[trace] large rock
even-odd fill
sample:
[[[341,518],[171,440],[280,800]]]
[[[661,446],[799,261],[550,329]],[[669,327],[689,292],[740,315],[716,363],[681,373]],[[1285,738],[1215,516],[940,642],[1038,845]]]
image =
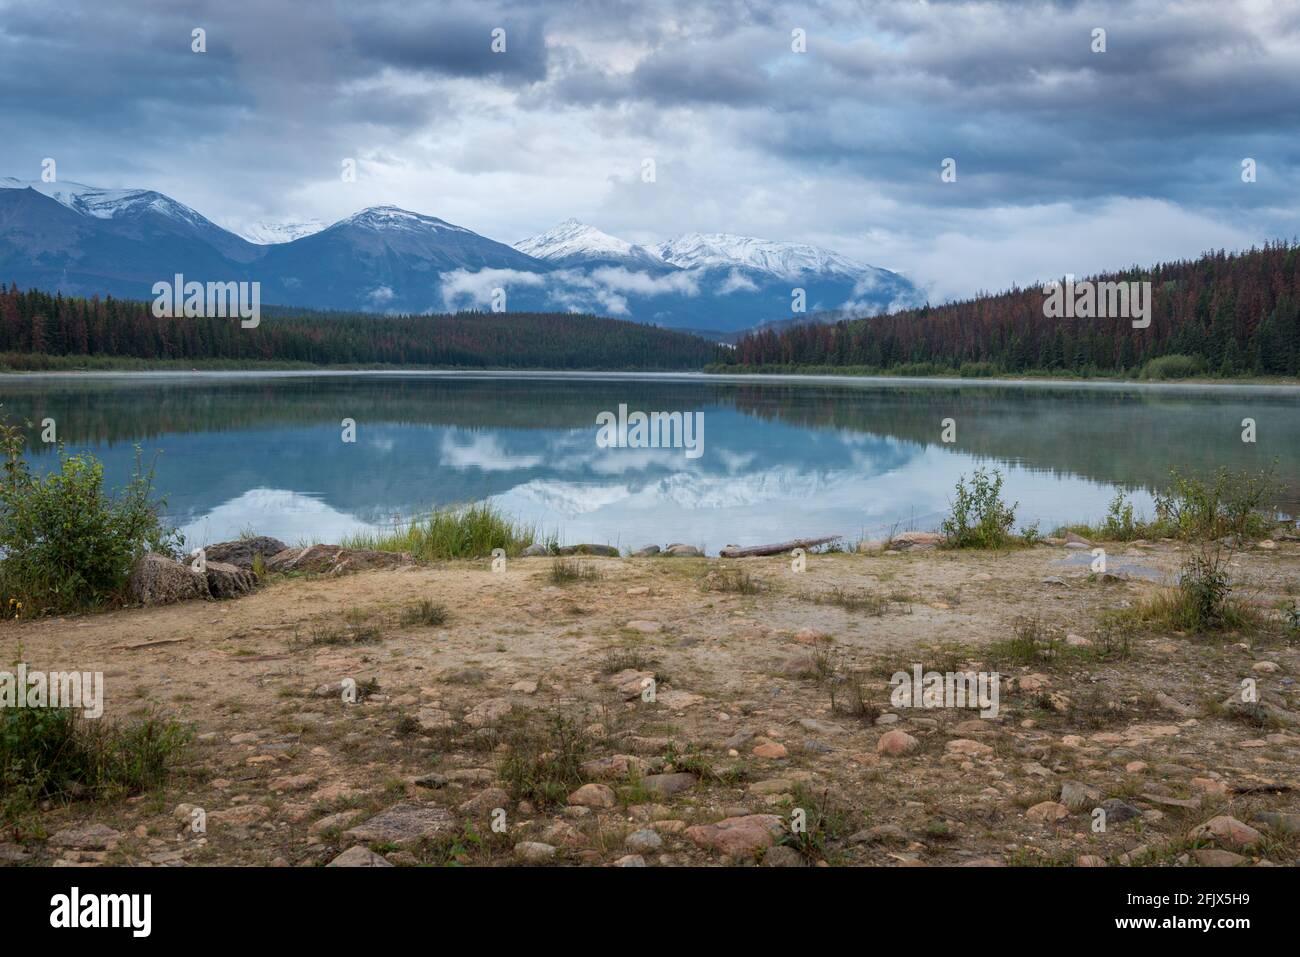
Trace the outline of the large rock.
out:
[[[205,547],[205,552],[208,562],[217,562],[233,565],[244,570],[252,570],[255,558],[260,556],[263,562],[288,548],[284,542],[268,536],[256,536],[248,538],[214,544]]]
[[[268,570],[278,572],[299,572],[341,574],[348,572],[413,565],[413,557],[408,553],[344,548],[338,545],[318,544],[303,548],[287,548],[264,561]]]
[[[699,847],[712,850],[730,859],[740,859],[757,856],[759,852],[771,847],[784,832],[783,822],[779,816],[770,814],[755,814],[728,818],[714,824],[694,826],[686,829],[685,835]]]
[[[556,554],[561,556],[584,555],[611,557],[619,557],[619,552],[616,547],[598,544],[577,544],[557,548]]]
[[[699,557],[703,556],[703,551],[696,546],[680,543],[675,543],[669,545],[661,554],[672,557]]]
[[[1191,830],[1187,837],[1192,840],[1209,840],[1222,847],[1240,849],[1255,847],[1263,838],[1259,831],[1230,816],[1221,815],[1215,817]]]
[[[189,566],[155,553],[147,553],[138,559],[131,572],[129,579],[129,590],[133,600],[146,605],[161,605],[199,598],[211,598],[207,576],[194,571]]]
[[[435,838],[459,829],[457,821],[445,808],[415,804],[397,804],[347,831],[343,836],[350,840],[365,843],[380,843],[407,846],[428,838]]]
[[[231,564],[209,560],[206,564],[206,573],[209,589],[213,597],[221,599],[238,597],[253,592],[258,580],[256,574],[251,570]]]
[[[919,740],[903,731],[895,729],[887,732],[881,736],[877,743],[877,753],[889,756],[899,756],[910,753],[919,747]]]
[[[889,543],[890,548],[898,550],[921,549],[932,549],[938,546],[943,540],[943,536],[936,533],[913,531],[906,531],[892,537]]]
[[[56,832],[50,839],[50,844],[55,847],[88,851],[104,851],[113,849],[122,838],[122,834],[107,825],[97,823],[72,827]]]
[[[571,805],[580,806],[596,809],[605,809],[614,807],[617,802],[615,792],[607,785],[596,783],[588,783],[581,786],[568,796],[567,803]]]

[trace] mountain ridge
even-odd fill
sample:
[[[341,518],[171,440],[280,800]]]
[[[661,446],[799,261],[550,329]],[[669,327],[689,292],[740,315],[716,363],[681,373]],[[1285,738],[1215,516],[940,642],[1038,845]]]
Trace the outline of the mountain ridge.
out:
[[[69,294],[146,298],[154,282],[181,273],[193,281],[260,281],[263,303],[319,309],[417,313],[478,309],[589,312],[677,329],[714,330],[721,334],[803,315],[791,309],[801,288],[807,314],[851,307],[864,314],[919,303],[919,292],[904,276],[814,246],[717,233],[688,233],[652,247],[628,242],[573,218],[510,246],[440,218],[390,205],[370,206],[329,225],[259,223],[255,241],[226,229],[167,195],[148,189],[107,189],[79,183],[36,183],[4,178],[0,180],[0,274],[21,284]]]

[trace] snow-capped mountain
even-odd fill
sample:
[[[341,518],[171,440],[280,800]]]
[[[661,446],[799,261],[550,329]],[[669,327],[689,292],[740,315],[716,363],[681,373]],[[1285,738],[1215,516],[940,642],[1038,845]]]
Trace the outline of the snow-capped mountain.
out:
[[[918,292],[904,277],[813,246],[720,234],[688,234],[652,247],[637,245],[572,219],[511,247],[439,218],[390,205],[370,207],[330,225],[309,221],[255,224],[240,236],[221,228],[192,209],[154,190],[105,189],[73,183],[33,183],[4,178],[0,183],[0,281],[69,294],[150,299],[153,283],[182,272],[188,281],[260,281],[263,304],[343,310],[414,313],[496,308],[503,304],[508,311],[590,312],[681,329],[710,330],[722,335],[765,323],[874,312],[918,303]]]
[[[547,231],[514,244],[514,248],[530,256],[559,265],[583,265],[599,262],[612,264],[662,268],[665,264],[658,254],[647,248],[610,235],[592,226],[570,218]]]
[[[209,222],[194,210],[158,192],[144,189],[105,189],[72,182],[23,181],[10,177],[0,178],[0,188],[24,189],[31,188],[77,212],[100,219],[125,218],[149,210],[192,224],[203,224]]]
[[[7,177],[0,179],[0,188],[19,191],[30,189],[89,219],[98,220],[117,233],[142,239],[164,234],[176,237],[193,237],[218,250],[221,254],[237,261],[247,261],[255,255],[248,243],[212,222],[193,209],[161,193],[146,189],[106,189],[68,181],[48,183],[41,181],[23,181]]]
[[[699,269],[744,267],[785,279],[793,280],[808,274],[831,276],[856,277],[875,268],[853,261],[835,252],[806,244],[781,242],[722,233],[705,234],[688,233],[654,247],[656,254],[665,261],[686,269]]]
[[[392,205],[384,205],[363,209],[328,228],[354,227],[371,231],[416,234],[446,231],[465,233],[473,233],[468,229],[448,223],[436,217],[412,212]]]
[[[297,239],[314,234],[326,228],[329,224],[315,218],[302,221],[282,222],[260,221],[245,224],[233,231],[255,245],[271,245],[290,242]]]

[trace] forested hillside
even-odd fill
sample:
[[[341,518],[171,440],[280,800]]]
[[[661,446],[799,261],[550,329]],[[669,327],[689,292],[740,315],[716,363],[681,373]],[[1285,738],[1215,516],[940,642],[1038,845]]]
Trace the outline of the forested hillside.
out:
[[[9,354],[9,366],[40,366],[13,356],[114,357],[154,360],[221,360],[360,365],[382,364],[457,367],[592,369],[695,369],[720,358],[721,348],[695,336],[631,322],[567,313],[479,313],[385,316],[360,313],[336,313],[265,307],[258,327],[244,330],[237,319],[155,318],[148,303],[101,298],[66,298],[37,291],[20,292],[13,286],[0,293],[0,353]]]
[[[1278,243],[1238,254],[1210,253],[1195,261],[1181,261],[1095,277],[1099,281],[1148,281],[1152,282],[1151,326],[1136,330],[1128,319],[1045,318],[1043,288],[1034,287],[875,317],[762,332],[741,338],[728,364],[752,367],[859,367],[864,371],[965,372],[975,374],[1055,372],[1114,374],[1150,368],[1216,375],[1295,375],[1300,372],[1300,263],[1296,244]]]

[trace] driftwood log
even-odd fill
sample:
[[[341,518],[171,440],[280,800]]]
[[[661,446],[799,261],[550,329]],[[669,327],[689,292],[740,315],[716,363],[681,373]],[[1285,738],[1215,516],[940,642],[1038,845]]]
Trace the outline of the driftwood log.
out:
[[[720,550],[719,557],[735,558],[769,556],[789,552],[796,548],[807,549],[839,540],[840,536],[830,536],[821,538],[807,539],[798,539],[781,543],[748,547],[728,546]]]

